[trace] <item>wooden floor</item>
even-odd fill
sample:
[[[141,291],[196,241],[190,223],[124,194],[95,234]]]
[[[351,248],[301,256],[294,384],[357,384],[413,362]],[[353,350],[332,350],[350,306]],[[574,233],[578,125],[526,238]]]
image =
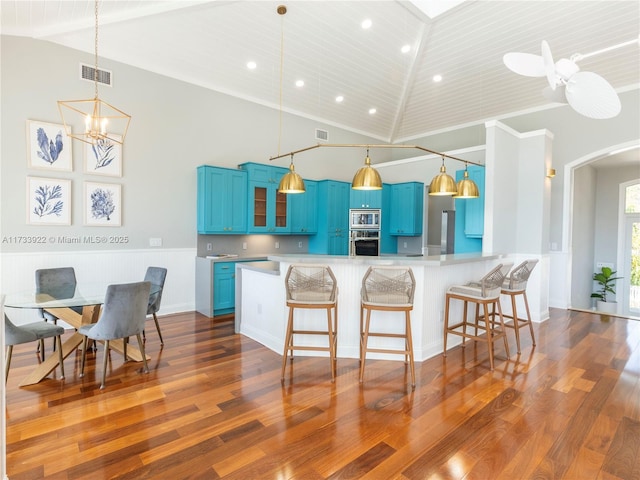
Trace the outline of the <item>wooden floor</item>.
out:
[[[537,346],[533,349],[526,334],[521,357],[515,355],[515,340],[510,336],[513,355],[507,362],[501,345],[496,348],[497,362],[493,374],[488,367],[488,352],[480,345],[452,349],[446,359],[439,355],[416,366],[417,386],[414,392],[407,388],[409,373],[401,361],[367,361],[364,386],[358,384],[358,360],[339,359],[336,384],[331,383],[327,358],[297,357],[283,387],[280,382],[281,356],[234,332],[231,321],[215,322],[195,313],[160,317],[166,345],[161,349],[152,321],[147,330],[147,349],[152,358],[149,374],[141,374],[141,363],[123,363],[121,355],[112,354],[105,391],[98,388],[102,351],[98,352],[98,373],[93,355],[85,378],[78,378],[80,356],[72,355],[65,362],[66,380],[49,378],[37,385],[19,389],[17,385],[37,361],[32,345],[17,347],[7,387],[7,459],[9,480],[32,479],[287,479],[605,479],[640,480],[640,322],[586,313],[552,309],[550,321],[536,326]]]

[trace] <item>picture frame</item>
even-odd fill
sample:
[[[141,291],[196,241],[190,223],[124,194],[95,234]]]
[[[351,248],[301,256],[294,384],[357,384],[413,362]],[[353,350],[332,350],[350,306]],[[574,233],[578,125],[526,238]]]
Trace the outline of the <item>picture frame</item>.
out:
[[[116,177],[122,177],[122,144],[107,138],[98,140],[95,144],[84,144],[84,169],[85,173],[93,175],[100,175]],[[113,137],[121,141],[122,137],[114,134]]]
[[[27,120],[26,136],[27,140],[27,159],[29,168],[71,172],[73,167],[72,158],[72,145],[71,139],[67,134],[64,125],[33,120]]]
[[[84,182],[84,224],[87,226],[121,226],[122,220],[122,204],[121,185],[119,184],[88,182]]]
[[[34,177],[27,177],[27,224],[36,225],[71,225],[71,180],[65,179]]]

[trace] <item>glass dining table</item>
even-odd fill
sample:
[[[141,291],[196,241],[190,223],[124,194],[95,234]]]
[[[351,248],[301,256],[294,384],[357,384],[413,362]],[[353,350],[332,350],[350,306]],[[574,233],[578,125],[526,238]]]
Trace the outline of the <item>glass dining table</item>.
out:
[[[104,283],[79,283],[75,285],[61,285],[57,287],[47,288],[47,293],[29,291],[10,293],[5,296],[4,307],[22,309],[43,309],[77,330],[80,326],[97,322],[100,314],[101,305],[103,304],[108,285]],[[21,381],[20,386],[32,385],[41,381],[59,365],[59,359],[57,355],[50,355],[42,362],[26,377]],[[76,331],[62,343],[62,355],[65,359],[83,343],[84,337]],[[127,356],[135,361],[142,361],[142,356],[140,350],[130,343],[127,346]],[[110,341],[110,348],[124,354],[124,343],[122,339]],[[152,284],[150,295],[154,295],[161,290],[161,286]],[[147,354],[147,360],[151,359]]]

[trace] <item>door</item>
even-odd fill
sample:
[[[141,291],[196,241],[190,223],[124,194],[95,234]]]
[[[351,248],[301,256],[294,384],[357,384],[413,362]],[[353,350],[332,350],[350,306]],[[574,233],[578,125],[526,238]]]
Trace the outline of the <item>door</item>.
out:
[[[621,192],[623,203],[621,227],[621,237],[620,250],[622,254],[622,267],[619,274],[623,278],[619,280],[620,293],[622,293],[622,315],[640,316],[640,182],[634,181],[622,185]]]

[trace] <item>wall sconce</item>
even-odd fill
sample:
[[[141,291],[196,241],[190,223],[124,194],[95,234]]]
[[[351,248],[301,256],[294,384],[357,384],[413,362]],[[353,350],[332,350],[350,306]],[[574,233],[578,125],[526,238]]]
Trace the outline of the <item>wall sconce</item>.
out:
[[[556,170],[552,168],[548,168],[546,171],[546,176],[547,178],[551,178],[555,177],[556,173]]]

